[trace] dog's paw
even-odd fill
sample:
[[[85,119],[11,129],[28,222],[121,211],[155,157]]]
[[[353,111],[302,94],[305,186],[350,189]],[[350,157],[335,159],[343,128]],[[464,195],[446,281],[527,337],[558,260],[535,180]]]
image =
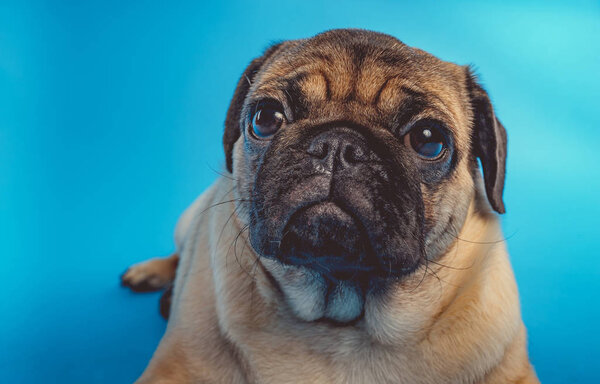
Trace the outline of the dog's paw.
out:
[[[177,263],[173,261],[173,257],[167,258],[156,258],[140,263],[134,265],[127,269],[121,276],[121,285],[129,288],[135,292],[146,292],[157,291],[166,288],[174,280]]]

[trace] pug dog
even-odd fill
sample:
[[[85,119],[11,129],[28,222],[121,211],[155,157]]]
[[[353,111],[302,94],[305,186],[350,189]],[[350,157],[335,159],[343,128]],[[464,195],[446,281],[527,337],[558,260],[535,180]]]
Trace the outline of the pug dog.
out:
[[[361,30],[331,30],[311,38],[277,43],[249,64],[239,81],[225,120],[224,146],[227,171],[186,210],[176,226],[176,254],[132,266],[122,277],[123,284],[136,291],[167,289],[161,300],[161,312],[169,318],[166,332],[139,383],[539,383],[527,354],[526,332],[520,313],[518,292],[497,215],[505,211],[503,200],[507,140],[505,129],[496,117],[490,99],[469,67],[448,63],[385,34]]]

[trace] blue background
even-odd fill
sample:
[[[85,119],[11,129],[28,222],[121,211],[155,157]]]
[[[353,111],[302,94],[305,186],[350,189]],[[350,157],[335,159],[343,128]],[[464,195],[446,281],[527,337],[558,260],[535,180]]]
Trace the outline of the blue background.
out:
[[[244,66],[274,40],[306,37],[330,28],[359,27],[386,32],[449,61],[475,65],[509,134],[509,159],[505,196],[508,212],[502,219],[521,294],[524,321],[528,327],[530,356],[543,383],[598,383],[600,260],[598,249],[600,205],[600,162],[597,155],[600,139],[600,7],[597,2],[460,2],[449,4],[381,1],[333,3],[306,1],[294,4],[278,1],[224,2],[216,6],[197,2],[162,3],[126,1],[50,2],[1,1],[0,6],[0,247],[2,292],[0,302],[0,383],[129,383],[141,373],[166,327],[157,312],[158,294],[135,295],[118,287],[118,276],[129,264],[154,256],[167,254],[173,249],[172,232],[179,214],[223,169],[221,133],[228,102]]]

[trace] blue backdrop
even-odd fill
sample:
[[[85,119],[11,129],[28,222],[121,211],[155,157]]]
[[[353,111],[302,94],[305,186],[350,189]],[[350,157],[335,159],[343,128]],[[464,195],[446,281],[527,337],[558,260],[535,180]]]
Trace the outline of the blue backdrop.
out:
[[[179,213],[217,177],[215,171],[223,168],[221,133],[229,98],[245,65],[273,40],[306,37],[330,28],[359,27],[386,32],[449,61],[475,65],[510,136],[504,226],[520,290],[524,319],[528,328],[531,359],[543,383],[599,383],[599,307],[600,163],[597,153],[600,141],[600,8],[597,2],[460,2],[451,4],[381,1],[330,3],[306,0],[295,4],[279,1],[224,2],[218,6],[189,1],[176,3],[108,1],[0,2],[0,279],[3,289],[0,301],[0,383],[130,383],[142,372],[166,326],[157,311],[158,294],[134,295],[118,286],[118,276],[127,265],[152,256],[168,254],[173,248],[172,233]]]

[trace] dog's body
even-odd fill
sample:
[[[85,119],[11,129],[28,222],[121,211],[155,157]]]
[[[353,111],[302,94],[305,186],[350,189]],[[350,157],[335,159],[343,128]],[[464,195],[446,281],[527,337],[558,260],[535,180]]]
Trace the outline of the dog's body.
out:
[[[387,36],[361,31],[331,31],[309,40],[283,43],[252,63],[241,80],[228,115],[225,144],[231,176],[222,177],[183,214],[176,228],[177,253],[169,259],[156,259],[133,267],[124,275],[124,282],[133,287],[163,288],[172,278],[178,261],[172,296],[163,301],[170,312],[167,330],[140,383],[538,383],[527,356],[526,333],[520,314],[517,289],[494,209],[504,211],[501,196],[504,172],[505,137],[481,88],[468,83],[436,82],[436,75],[458,79],[464,68],[436,61],[420,51],[409,51],[410,60],[435,69],[426,74],[380,72],[368,59],[396,49],[403,52],[407,47]],[[370,111],[360,99],[371,99],[379,110],[396,109],[394,94],[386,91],[397,78],[425,105],[421,91],[436,105],[413,110],[414,116],[393,119],[412,126],[426,120],[429,138],[436,124],[445,125],[444,151],[424,163],[385,129],[383,113]],[[291,99],[303,95],[301,109],[285,104],[287,125],[274,134],[265,128],[255,137],[243,130],[274,122],[256,117],[249,124],[244,113],[261,107],[250,107],[252,99],[263,92],[272,100],[280,96],[268,83],[272,78],[279,87],[292,67],[297,84],[285,91]],[[366,47],[372,48],[352,70],[369,67],[370,78],[350,73],[343,58]],[[335,186],[350,179],[361,196],[355,199],[346,184],[341,191]],[[485,182],[476,169],[475,155],[483,160]],[[424,146],[410,138],[404,141],[421,151]],[[314,109],[315,99],[328,101]],[[293,62],[311,56],[311,63]],[[393,194],[388,193],[387,185],[395,185]],[[470,96],[471,109],[463,105]],[[364,118],[377,116],[377,123]],[[326,67],[314,63],[320,59]]]

